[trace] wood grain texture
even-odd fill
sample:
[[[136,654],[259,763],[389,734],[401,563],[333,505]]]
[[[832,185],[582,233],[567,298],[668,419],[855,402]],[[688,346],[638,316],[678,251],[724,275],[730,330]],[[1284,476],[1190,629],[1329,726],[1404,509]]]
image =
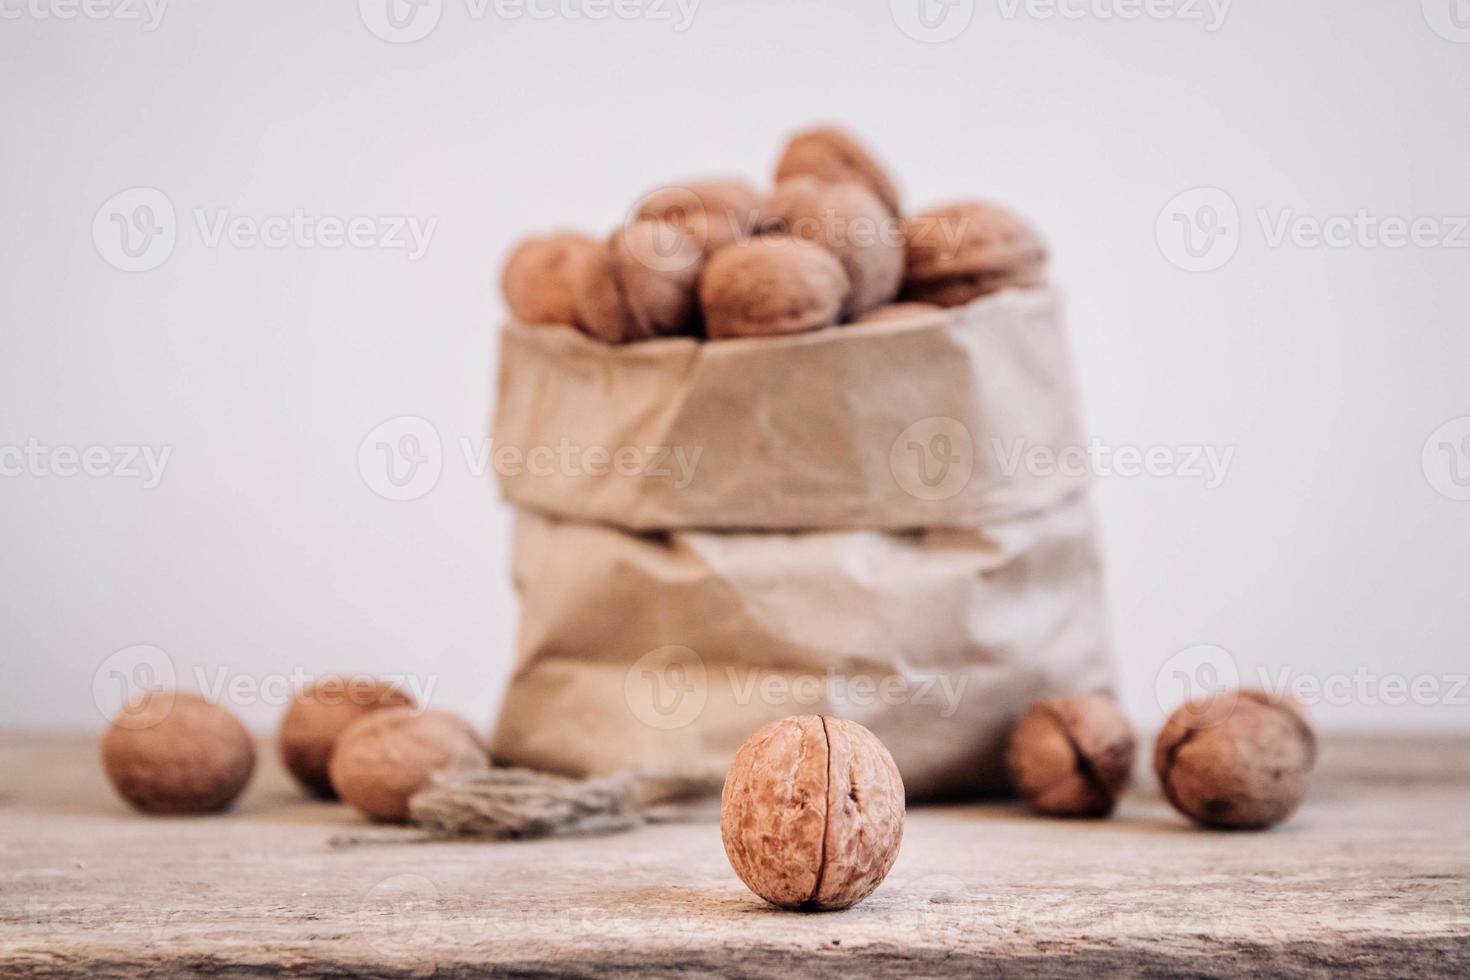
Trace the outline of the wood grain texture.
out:
[[[255,782],[234,812],[212,817],[152,818],[134,814],[111,796],[99,771],[94,740],[6,737],[0,750],[0,974],[9,977],[245,977],[287,969],[292,975],[402,977],[674,975],[837,976],[1085,975],[1332,976],[1470,975],[1470,740],[1328,740],[1309,800],[1292,823],[1262,834],[1194,830],[1172,812],[1145,776],[1109,822],[1060,822],[1029,816],[1013,802],[910,811],[901,856],[888,879],[864,904],[837,914],[780,913],[752,896],[729,870],[714,823],[655,826],[610,838],[509,843],[418,843],[365,824],[343,807],[300,797],[265,747]],[[343,833],[360,836],[355,846],[332,846]]]

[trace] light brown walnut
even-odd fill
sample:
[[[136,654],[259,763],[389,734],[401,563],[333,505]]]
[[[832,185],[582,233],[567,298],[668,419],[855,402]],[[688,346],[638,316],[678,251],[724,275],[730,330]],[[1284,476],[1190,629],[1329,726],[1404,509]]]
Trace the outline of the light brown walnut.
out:
[[[700,298],[709,339],[781,335],[818,329],[837,324],[850,289],[847,276],[837,258],[817,244],[774,234],[727,246],[712,257],[700,282]]]
[[[1188,702],[1173,713],[1156,741],[1154,767],[1167,799],[1179,811],[1204,826],[1260,830],[1285,820],[1301,805],[1316,755],[1316,735],[1297,706],[1259,691],[1245,690],[1226,692]]]
[[[674,225],[663,221],[640,220],[618,230],[594,254],[575,290],[578,325],[588,334],[609,343],[623,343],[691,332],[696,308],[696,289],[704,255],[692,237]]]
[[[331,754],[337,740],[344,730],[360,717],[372,711],[390,707],[415,706],[412,697],[388,682],[368,677],[351,677],[330,676],[307,686],[295,695],[281,722],[278,739],[282,761],[294,778],[313,795],[329,799],[335,797],[328,771]]]
[[[720,826],[726,851],[734,871],[751,890],[770,903],[787,909],[830,910],[847,908],[863,900],[880,885],[896,860],[902,837],[905,807],[904,785],[889,752],[874,735],[858,723],[826,716],[799,716],[768,723],[749,738],[735,756],[723,787]]]
[[[1099,694],[1078,694],[1036,701],[1020,719],[1009,740],[1006,761],[1013,784],[1022,798],[1036,811],[1055,816],[1105,816],[1113,810],[1132,773],[1136,748],[1134,732],[1115,700]]]
[[[188,814],[216,812],[231,806],[244,788],[254,768],[255,754],[251,735],[233,713],[194,694],[174,691],[151,691],[140,696],[121,712],[102,740],[102,758],[106,773],[115,790],[137,810],[155,814]]]
[[[904,240],[901,228],[880,199],[867,186],[853,181],[829,182],[808,176],[781,181],[762,210],[758,227],[761,232],[785,234],[824,246],[840,260],[852,287],[843,311],[846,318],[861,317],[896,298],[905,275]]]
[[[907,267],[901,297],[951,308],[1005,288],[1026,288],[1040,285],[1044,280],[1047,252],[1038,234],[1023,219],[1002,207],[977,201],[965,201],[937,208],[905,220],[904,228],[907,245]]]
[[[517,244],[504,264],[501,280],[502,294],[514,318],[528,324],[576,325],[575,289],[600,246],[594,239],[576,233],[556,233],[545,236],[528,238]]]
[[[724,179],[665,186],[649,194],[639,202],[635,218],[661,220],[683,230],[706,256],[752,234],[762,202],[760,193],[746,182],[736,179]]]
[[[469,725],[459,717],[442,711],[397,707],[372,712],[356,720],[342,733],[332,754],[329,768],[331,783],[342,800],[377,822],[402,822],[409,817],[409,797],[427,785],[432,775],[438,772],[482,771],[490,767],[486,750]]]
[[[883,165],[854,136],[840,129],[829,127],[816,127],[796,134],[787,143],[776,167],[775,179],[778,183],[794,177],[810,176],[829,182],[856,181],[870,187],[892,215],[900,214],[899,195],[894,182]]]

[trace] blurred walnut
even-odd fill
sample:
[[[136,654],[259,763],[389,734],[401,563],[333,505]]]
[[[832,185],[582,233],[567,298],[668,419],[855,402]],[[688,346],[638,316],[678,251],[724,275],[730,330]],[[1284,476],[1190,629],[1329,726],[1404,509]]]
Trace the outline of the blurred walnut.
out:
[[[763,233],[777,233],[820,244],[833,253],[842,264],[852,288],[843,312],[846,317],[859,317],[896,298],[904,276],[904,241],[901,228],[880,199],[863,184],[850,181],[826,182],[810,176],[790,178],[779,184],[760,214],[759,230]]]
[[[528,238],[517,244],[503,267],[501,282],[503,296],[512,314],[523,323],[573,325],[576,321],[574,296],[576,284],[583,277],[587,265],[593,258],[599,246],[595,240],[583,235],[571,233],[557,233],[541,237]]]
[[[250,735],[232,711],[186,692],[153,691],[143,694],[121,712],[102,740],[102,757],[106,773],[115,790],[137,810],[157,814],[196,814],[223,810],[235,801],[250,778],[256,757]]]
[[[406,821],[409,797],[427,785],[433,773],[444,771],[478,771],[490,768],[487,752],[469,725],[457,716],[440,711],[398,707],[371,712],[351,724],[341,735],[331,756],[329,770],[332,785],[341,799],[375,821]]]
[[[848,908],[868,896],[884,879],[897,856],[902,836],[905,805],[903,782],[889,753],[872,733],[854,722],[823,716],[799,716],[769,723],[751,736],[737,752],[723,788],[720,826],[727,856],[740,879],[757,895],[782,908],[821,910]]]
[[[837,323],[849,291],[849,282],[840,262],[822,246],[782,236],[767,236],[727,246],[711,258],[699,287],[707,334],[711,339],[779,335],[818,329]]]
[[[1156,742],[1154,767],[1167,798],[1178,811],[1204,825],[1227,828],[1260,829],[1280,822],[1293,815],[1305,796],[1308,775],[1315,762],[1316,742],[1312,729],[1295,705],[1275,699],[1261,691],[1241,690],[1195,699],[1180,707],[1169,719]]]
[[[616,231],[604,246],[598,248],[575,292],[579,325],[589,334],[612,344],[686,333],[690,330],[696,306],[696,287],[702,263],[702,251],[690,235],[670,223],[643,219]]]
[[[953,307],[1005,288],[1023,288],[1039,285],[1044,279],[1046,251],[1041,239],[1027,223],[1006,209],[980,202],[962,202],[937,208],[906,220],[904,226],[907,243],[907,269],[902,292],[903,298]]]
[[[282,720],[278,738],[283,763],[296,780],[312,794],[324,798],[334,798],[328,770],[331,753],[338,738],[347,727],[366,713],[386,707],[414,706],[413,699],[395,686],[384,681],[365,677],[346,678],[334,676],[323,678],[304,688],[295,695]]]
[[[900,211],[898,191],[886,170],[853,136],[837,128],[819,127],[800,132],[792,137],[785,148],[776,168],[775,179],[778,183],[791,178],[809,176],[830,182],[855,181],[866,185],[882,202],[890,214],[897,215]]]
[[[1035,701],[1013,730],[1007,752],[1007,766],[1016,789],[1027,803],[1042,813],[1060,816],[1105,816],[1113,811],[1119,795],[1131,777],[1136,745],[1131,727],[1114,699],[1096,694],[1081,694]]]
[[[661,220],[678,228],[689,236],[706,256],[731,243],[748,237],[753,231],[761,203],[761,195],[751,186],[742,180],[726,179],[665,186],[649,194],[639,204],[635,218]]]

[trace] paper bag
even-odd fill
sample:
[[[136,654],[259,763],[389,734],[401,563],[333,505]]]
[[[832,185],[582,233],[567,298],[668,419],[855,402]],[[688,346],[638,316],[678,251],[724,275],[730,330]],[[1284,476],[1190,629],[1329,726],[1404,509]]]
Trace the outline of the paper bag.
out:
[[[1099,554],[1086,472],[1060,465],[1080,430],[1058,301],[1049,290],[1006,291],[956,310],[787,338],[703,343],[679,338],[611,348],[562,328],[511,324],[503,335],[493,461],[505,495],[519,509],[512,572],[522,602],[516,665],[492,740],[492,754],[503,763],[580,776],[628,769],[717,788],[735,748],[767,719],[806,712],[840,715],[868,726],[890,749],[914,800],[970,796],[1004,787],[1001,758],[1008,729],[1033,698],[1064,691],[1108,689],[1111,679]]]
[[[1086,487],[1088,474],[1075,452],[1081,445],[1073,374],[1057,296],[1048,289],[1005,291],[957,309],[889,322],[841,327],[794,336],[709,342],[675,338],[618,346],[605,345],[567,327],[508,325],[503,332],[493,460],[505,498],[513,504],[569,518],[643,530],[691,528],[741,530],[855,528],[976,527],[1046,507]]]

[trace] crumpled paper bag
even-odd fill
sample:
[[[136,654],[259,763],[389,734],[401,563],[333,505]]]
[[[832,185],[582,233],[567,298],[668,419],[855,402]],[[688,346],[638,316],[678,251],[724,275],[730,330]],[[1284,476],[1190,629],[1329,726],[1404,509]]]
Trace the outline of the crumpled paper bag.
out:
[[[522,605],[516,664],[490,745],[498,762],[577,777],[633,769],[661,779],[717,787],[736,748],[764,721],[792,714],[825,712],[867,725],[891,749],[912,799],[963,797],[1004,788],[1002,756],[1009,726],[1036,696],[1108,688],[1112,681],[1097,535],[1085,475],[1011,462],[1080,444],[1076,400],[1057,297],[1048,290],[1005,291],[956,310],[781,339],[707,343],[678,338],[612,348],[558,327],[510,325],[504,332],[493,455],[504,494],[519,510],[512,566]],[[649,447],[666,447],[666,470],[655,472]]]
[[[570,328],[508,324],[502,334],[499,391],[493,431],[493,462],[506,500],[519,507],[637,530],[692,528],[738,530],[979,526],[1043,508],[1086,487],[1089,474],[1056,463],[1082,444],[1073,374],[1058,298],[1050,289],[1007,290],[960,308],[898,320],[789,336],[704,343],[687,337],[609,347]]]

